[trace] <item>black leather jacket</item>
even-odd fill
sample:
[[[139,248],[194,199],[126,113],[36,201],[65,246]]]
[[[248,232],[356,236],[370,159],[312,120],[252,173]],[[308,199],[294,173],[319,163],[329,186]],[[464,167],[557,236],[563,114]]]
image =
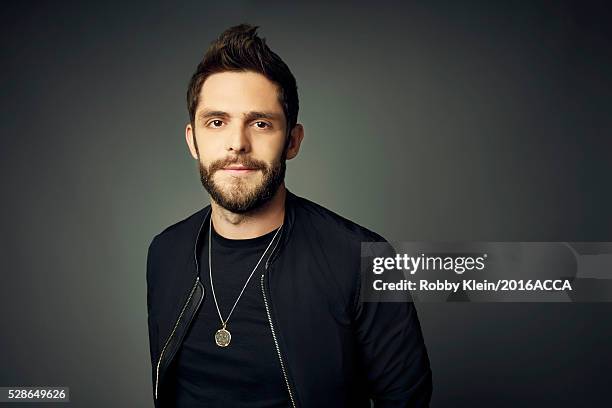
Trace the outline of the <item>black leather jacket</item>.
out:
[[[361,242],[384,241],[382,237],[306,199],[297,196],[287,190],[284,225],[259,280],[277,353],[292,407],[334,407],[369,408],[371,398],[375,407],[425,407],[429,405],[432,389],[432,374],[415,307],[412,302],[360,302],[360,258]],[[152,374],[153,396],[156,408],[171,407],[174,359],[186,332],[202,302],[213,300],[206,295],[199,278],[198,254],[210,213],[210,205],[187,218],[167,228],[155,237],[149,247],[147,263],[147,287],[148,321]]]

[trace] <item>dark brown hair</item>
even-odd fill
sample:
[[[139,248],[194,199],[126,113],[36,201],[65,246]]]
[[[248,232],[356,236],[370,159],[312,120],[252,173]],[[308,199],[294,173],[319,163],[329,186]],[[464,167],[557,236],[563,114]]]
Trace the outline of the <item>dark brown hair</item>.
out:
[[[195,128],[195,115],[199,100],[199,94],[202,86],[207,77],[213,74],[228,71],[252,71],[261,74],[279,86],[279,101],[283,109],[287,124],[287,133],[296,125],[299,107],[296,80],[288,67],[277,54],[270,50],[264,39],[259,37],[256,32],[258,27],[246,24],[242,24],[226,29],[218,38],[212,42],[190,81],[187,94],[187,103],[191,123]]]

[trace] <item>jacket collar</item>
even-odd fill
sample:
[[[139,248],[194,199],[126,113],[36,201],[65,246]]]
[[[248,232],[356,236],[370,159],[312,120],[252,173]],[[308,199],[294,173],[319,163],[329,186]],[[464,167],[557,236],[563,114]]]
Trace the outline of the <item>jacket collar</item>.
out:
[[[280,234],[279,243],[275,248],[269,258],[268,263],[272,263],[288,241],[295,222],[295,207],[299,197],[292,193],[285,187],[286,191],[285,204],[285,211],[283,224],[283,228]],[[200,222],[194,239],[193,265],[195,270],[195,278],[199,277],[199,256],[202,244],[207,234],[207,227],[211,214],[211,205],[209,204],[200,211],[202,215],[199,218]]]

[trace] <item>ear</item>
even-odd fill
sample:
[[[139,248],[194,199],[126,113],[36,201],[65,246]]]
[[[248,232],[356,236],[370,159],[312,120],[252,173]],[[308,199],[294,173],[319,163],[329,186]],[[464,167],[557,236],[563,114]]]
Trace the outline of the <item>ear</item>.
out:
[[[304,136],[304,129],[302,124],[297,123],[291,131],[290,136],[289,146],[288,146],[286,159],[289,160],[297,156],[302,141]]]
[[[185,136],[188,147],[190,152],[192,156],[195,160],[198,160],[198,150],[196,146],[195,135],[192,128],[191,123],[186,124],[185,132]]]

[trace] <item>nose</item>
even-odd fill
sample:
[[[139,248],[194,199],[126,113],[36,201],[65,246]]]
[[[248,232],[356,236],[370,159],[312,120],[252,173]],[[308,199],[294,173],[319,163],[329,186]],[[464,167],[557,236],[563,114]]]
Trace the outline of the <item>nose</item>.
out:
[[[227,145],[227,149],[229,152],[240,153],[246,153],[250,151],[250,143],[247,130],[244,126],[240,125],[240,126],[232,130],[228,136]]]

